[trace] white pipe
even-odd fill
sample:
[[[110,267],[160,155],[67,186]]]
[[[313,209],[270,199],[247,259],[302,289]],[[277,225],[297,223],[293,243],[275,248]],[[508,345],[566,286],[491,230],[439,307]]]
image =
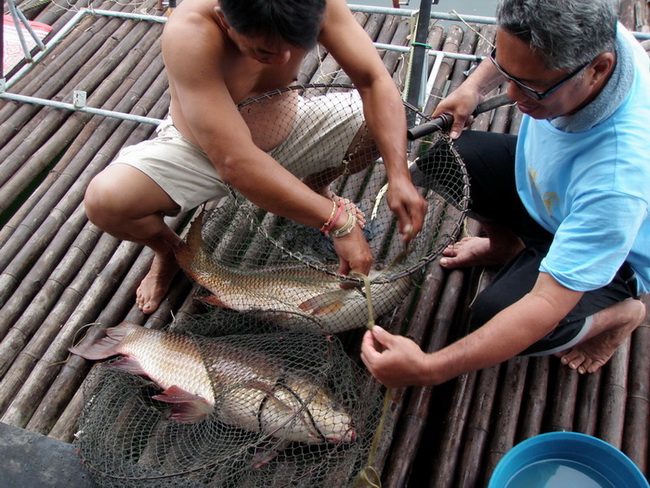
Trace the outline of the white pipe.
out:
[[[20,95],[7,92],[0,94],[0,98],[22,102],[30,103],[68,110],[112,117],[132,121],[157,125],[163,120],[153,118],[95,108],[89,107],[78,107],[73,104],[28,96]]]

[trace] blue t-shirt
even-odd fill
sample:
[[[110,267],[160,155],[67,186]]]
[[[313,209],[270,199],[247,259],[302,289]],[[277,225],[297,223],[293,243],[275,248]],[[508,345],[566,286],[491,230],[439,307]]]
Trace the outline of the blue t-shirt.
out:
[[[516,178],[519,195],[531,216],[555,236],[549,251],[540,266],[540,271],[548,273],[562,285],[573,290],[585,292],[605,286],[611,281],[622,264],[627,261],[636,273],[639,293],[650,293],[650,133],[648,129],[650,118],[650,64],[647,54],[627,32],[624,38],[633,47],[635,68],[634,77],[629,95],[612,115],[585,132],[565,132],[554,127],[546,120],[535,120],[528,116],[523,117],[518,140],[516,158]]]

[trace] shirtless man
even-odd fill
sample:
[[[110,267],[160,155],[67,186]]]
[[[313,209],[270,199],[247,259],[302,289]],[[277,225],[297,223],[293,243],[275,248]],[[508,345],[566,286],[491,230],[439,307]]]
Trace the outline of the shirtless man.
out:
[[[389,181],[387,202],[399,220],[399,229],[405,241],[417,234],[422,228],[426,204],[411,182],[406,160],[406,124],[403,106],[398,91],[366,33],[353,17],[344,0],[184,0],[168,19],[162,38],[162,49],[171,92],[170,118],[155,143],[148,141],[124,150],[113,163],[92,181],[86,193],[85,206],[90,220],[113,236],[146,245],[154,251],[152,266],[137,291],[137,303],[144,313],[151,313],[159,306],[178,267],[172,250],[181,240],[163,221],[163,216],[190,209],[206,200],[224,195],[224,183],[232,186],[258,206],[276,214],[319,229],[328,221],[334,208],[331,194],[324,188],[313,188],[287,170],[267,153],[278,141],[268,147],[257,141],[236,106],[252,96],[291,85],[307,52],[319,42],[332,54],[354,83],[361,97],[365,121],[385,164]],[[358,225],[354,225],[350,234],[332,239],[340,262],[339,273],[369,272],[373,257]],[[199,173],[198,182],[184,184],[185,170]],[[331,230],[338,230],[351,220],[344,211]],[[174,174],[167,168],[171,153],[177,151]]]
[[[616,3],[606,0],[501,0],[497,10],[496,49],[457,90],[440,103],[435,115],[446,111],[454,115],[453,137],[470,173],[472,210],[488,236],[466,238],[446,250],[439,263],[447,269],[483,265],[503,265],[490,284],[472,303],[471,334],[434,353],[425,354],[414,342],[376,327],[364,336],[361,357],[374,376],[388,386],[438,384],[464,373],[488,367],[519,355],[558,355],[563,363],[582,374],[598,371],[645,318],[646,310],[638,295],[650,292],[650,198],[647,131],[644,122],[650,114],[649,58],[629,32],[617,20]],[[508,94],[524,114],[518,136],[462,130],[476,105],[505,79],[508,83]],[[426,173],[427,158],[417,164]]]

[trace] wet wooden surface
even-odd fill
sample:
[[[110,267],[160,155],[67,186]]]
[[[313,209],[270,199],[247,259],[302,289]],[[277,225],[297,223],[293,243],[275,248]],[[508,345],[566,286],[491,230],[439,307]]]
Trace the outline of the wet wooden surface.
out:
[[[0,421],[70,443],[83,402],[80,386],[91,366],[81,358],[68,356],[67,349],[92,323],[94,334],[125,319],[158,328],[178,314],[195,311],[190,280],[179,274],[161,309],[147,318],[134,305],[134,291],[150,265],[151,252],[104,234],[87,221],[81,202],[89,180],[109,163],[121,147],[149,138],[155,126],[25,103],[0,100],[0,356]],[[623,450],[644,473],[648,473],[648,433],[650,429],[650,321],[646,321],[600,373],[583,377],[560,366],[555,358],[516,358],[499,366],[463,376],[438,387],[400,389],[394,392],[395,425],[391,447],[382,462],[384,487],[483,487],[497,462],[514,444],[545,431],[570,430],[594,435]],[[7,91],[41,98],[71,102],[74,90],[86,90],[89,106],[159,118],[165,115],[170,101],[158,43],[163,24],[88,15],[37,65]],[[413,292],[413,306],[399,308],[383,325],[414,337],[426,350],[435,350],[462,336],[469,303],[478,290],[490,280],[493,270],[444,271],[434,262],[429,266],[421,286]],[[433,22],[428,41],[432,48],[484,56],[490,51],[494,36],[494,25],[468,25],[458,22]],[[408,46],[409,17],[356,13],[356,17],[376,42]],[[425,111],[432,111],[440,97],[463,81],[472,62],[445,58],[439,69]],[[346,78],[326,52],[316,51],[305,61],[299,82],[346,82]],[[520,119],[515,107],[504,107],[476,118],[474,129],[516,133]],[[31,17],[54,26],[54,34],[85,4],[78,2],[72,9],[49,5],[39,11],[30,10]],[[383,60],[401,89],[405,86],[407,54],[382,50]],[[628,25],[641,31],[647,24],[643,2],[623,2]],[[105,10],[132,11],[132,7],[109,2],[93,6]],[[187,215],[169,221],[180,233],[187,222]],[[467,232],[477,233],[481,230],[470,220]]]

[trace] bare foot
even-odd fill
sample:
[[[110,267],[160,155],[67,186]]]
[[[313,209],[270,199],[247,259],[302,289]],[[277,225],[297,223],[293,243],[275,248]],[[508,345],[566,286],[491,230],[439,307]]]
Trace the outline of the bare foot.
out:
[[[583,342],[568,350],[558,354],[562,363],[581,374],[597,372],[610,359],[618,348],[644,320],[646,312],[645,306],[641,301],[634,299],[627,299],[595,314],[592,329],[596,331]]]
[[[156,253],[153,260],[149,271],[140,284],[136,292],[136,302],[141,311],[146,314],[151,314],[157,309],[166,294],[173,279],[179,269],[179,266],[172,252],[163,255]]]
[[[518,238],[497,242],[493,239],[482,237],[467,237],[456,243],[447,247],[442,253],[444,257],[440,261],[440,265],[445,268],[449,269],[476,266],[499,265],[504,264],[522,250],[524,245]]]
[[[328,189],[323,194],[334,202],[339,202],[343,204],[344,208],[347,213],[351,213],[355,215],[357,224],[363,229],[366,223],[366,218],[364,212],[360,209],[350,200],[346,198],[337,195]]]

